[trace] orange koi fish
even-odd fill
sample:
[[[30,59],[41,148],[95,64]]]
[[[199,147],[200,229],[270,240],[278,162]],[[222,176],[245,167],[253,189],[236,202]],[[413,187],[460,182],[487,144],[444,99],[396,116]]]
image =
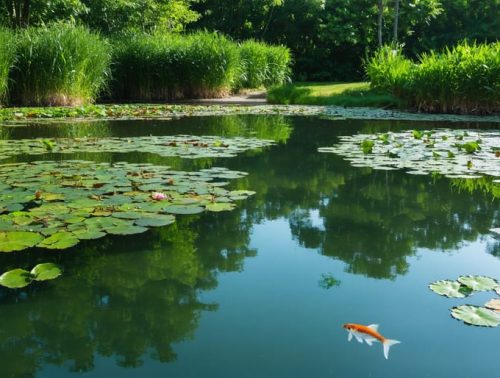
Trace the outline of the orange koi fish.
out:
[[[348,341],[351,341],[354,336],[358,342],[363,343],[364,340],[370,347],[374,341],[379,341],[383,346],[383,352],[386,359],[388,360],[389,350],[392,345],[399,344],[400,341],[388,339],[382,336],[378,331],[378,325],[374,324],[366,326],[352,323],[342,325],[348,332]]]

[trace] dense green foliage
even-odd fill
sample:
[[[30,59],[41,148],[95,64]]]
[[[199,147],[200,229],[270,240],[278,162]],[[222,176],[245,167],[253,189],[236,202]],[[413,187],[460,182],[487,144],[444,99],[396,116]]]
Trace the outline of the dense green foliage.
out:
[[[85,27],[77,27],[61,24],[57,24],[46,28],[29,28],[17,34],[17,61],[15,67],[12,71],[12,80],[11,99],[15,102],[36,105],[73,105],[92,101],[103,88],[107,80],[111,56],[111,49],[108,43],[96,34],[89,32]]]
[[[218,97],[228,92],[235,81],[238,69],[238,52],[236,44],[216,33],[198,33],[185,36],[158,33],[152,35],[144,34],[132,35],[117,41],[114,57],[114,65],[113,98],[140,100],[144,101],[204,97]]]
[[[482,42],[496,42],[500,36],[500,0],[364,0],[50,0],[2,0],[0,4],[0,24],[16,27],[37,26],[56,21],[67,21],[80,23],[108,35],[129,31],[138,32],[179,32],[187,29],[215,31],[220,32],[238,41],[250,39],[287,46],[295,57],[294,75],[297,80],[348,80],[363,78],[362,61],[367,53],[375,51],[379,46],[378,32],[383,43],[397,42],[404,45],[404,53],[413,59],[430,50],[441,50],[462,40]]]
[[[270,46],[264,43],[250,40],[240,44],[240,76],[236,86],[238,88],[258,88],[264,86],[268,87],[270,86],[284,83],[289,77],[290,73],[289,71],[291,59],[290,53],[287,48],[280,46]]]
[[[431,112],[464,113],[491,113],[500,111],[500,43],[486,44],[471,44],[463,42],[451,49],[446,49],[443,53],[434,52],[423,54],[416,64],[405,58],[399,49],[394,50],[390,47],[384,47],[367,61],[366,71],[374,88],[390,92],[406,101],[411,105],[422,111]]]
[[[6,99],[8,90],[8,82],[9,72],[14,62],[15,52],[14,41],[12,33],[8,30],[0,27],[0,104]]]

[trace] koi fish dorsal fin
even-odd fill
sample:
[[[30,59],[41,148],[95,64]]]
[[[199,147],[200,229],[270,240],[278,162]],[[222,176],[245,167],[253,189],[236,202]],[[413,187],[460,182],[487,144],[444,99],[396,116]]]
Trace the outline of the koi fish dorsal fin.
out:
[[[368,325],[367,327],[373,330],[378,332],[378,329],[379,325],[377,324],[370,324],[372,325]]]

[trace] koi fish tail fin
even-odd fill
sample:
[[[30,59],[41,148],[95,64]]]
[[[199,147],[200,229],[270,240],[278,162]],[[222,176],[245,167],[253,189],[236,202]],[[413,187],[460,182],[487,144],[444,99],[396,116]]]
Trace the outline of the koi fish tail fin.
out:
[[[396,344],[399,344],[400,342],[400,341],[388,339],[385,339],[382,344],[383,344],[383,348],[384,356],[387,360],[388,359],[390,347]]]

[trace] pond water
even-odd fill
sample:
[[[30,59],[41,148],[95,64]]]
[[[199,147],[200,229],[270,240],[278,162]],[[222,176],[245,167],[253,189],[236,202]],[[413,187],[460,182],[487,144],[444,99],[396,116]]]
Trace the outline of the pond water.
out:
[[[73,158],[103,162],[113,161],[148,162],[184,170],[197,170],[217,166],[250,173],[247,177],[231,181],[230,188],[256,190],[256,195],[240,202],[234,211],[177,217],[173,225],[152,229],[141,235],[104,237],[57,253],[39,249],[0,255],[0,272],[17,267],[31,267],[40,262],[54,261],[64,267],[64,275],[53,281],[35,284],[23,290],[0,289],[0,377],[61,377],[81,375],[88,377],[462,377],[496,376],[500,329],[468,326],[450,316],[450,308],[462,304],[482,305],[496,294],[482,292],[465,299],[447,299],[428,290],[428,283],[465,274],[486,275],[500,280],[500,239],[488,230],[500,226],[498,187],[472,188],[461,181],[438,177],[409,175],[401,171],[381,171],[352,167],[338,155],[318,153],[317,148],[336,144],[338,136],[392,130],[441,128],[451,125],[430,123],[349,121],[301,117],[261,116],[190,117],[167,121],[123,121],[0,128],[2,138],[178,135],[253,136],[278,140],[274,146],[228,158],[187,159],[160,157],[154,154],[81,152],[69,155],[16,156],[1,163]],[[348,342],[343,323],[379,324],[382,335],[402,342],[391,348],[389,360],[384,359],[381,346]],[[480,127],[498,128],[494,123]],[[479,127],[470,124],[452,126]]]

